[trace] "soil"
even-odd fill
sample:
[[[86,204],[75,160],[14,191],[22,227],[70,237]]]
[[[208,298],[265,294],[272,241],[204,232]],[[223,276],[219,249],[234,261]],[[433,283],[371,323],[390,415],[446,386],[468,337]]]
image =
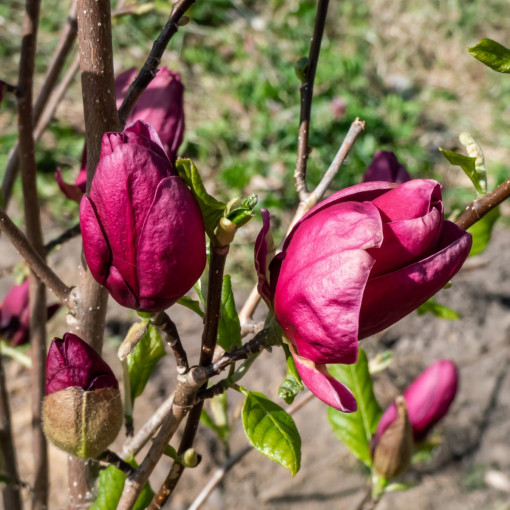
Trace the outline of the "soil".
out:
[[[381,351],[391,349],[394,358],[388,369],[376,376],[375,389],[381,405],[385,406],[427,365],[439,358],[451,358],[459,364],[461,379],[460,389],[450,413],[437,429],[442,440],[430,461],[415,466],[399,480],[415,486],[406,491],[387,494],[378,506],[380,510],[415,509],[419,510],[510,509],[510,378],[506,376],[510,358],[510,237],[507,229],[501,228],[495,232],[491,246],[483,255],[470,259],[453,281],[453,287],[438,294],[438,301],[462,313],[463,320],[445,321],[429,315],[419,316],[414,313],[376,337],[364,340],[362,344],[371,358]],[[326,405],[314,399],[293,416],[303,439],[301,470],[294,478],[284,469],[253,450],[232,468],[221,485],[213,491],[203,508],[208,510],[241,509],[355,509],[366,492],[366,477],[361,466],[335,437],[328,423]],[[12,419],[21,478],[26,481],[32,478],[30,432],[29,372],[17,363],[10,362],[7,367],[8,385],[11,397]],[[204,458],[198,467],[185,473],[173,500],[164,507],[179,510],[187,508],[229,453],[209,429],[201,428],[195,448]],[[135,426],[139,427],[172,390],[175,374],[172,356],[167,356],[159,364],[142,397],[135,402]],[[282,353],[277,348],[271,354],[264,353],[243,381],[243,385],[277,399],[277,388],[285,373]],[[105,356],[120,378],[121,370],[114,353],[118,340],[134,318],[133,314],[117,306],[110,299]],[[50,445],[51,509],[65,508],[67,499],[66,455]],[[176,306],[171,311],[172,319],[177,323],[190,357],[196,359],[201,328],[200,319],[187,310]],[[79,253],[79,240],[74,240],[52,255],[52,264],[67,281],[73,281]],[[248,444],[238,419],[232,431],[229,452],[233,454]],[[62,310],[49,324],[50,336],[61,336],[65,330],[65,314]],[[2,236],[0,243],[3,267],[17,261],[17,255]],[[170,465],[170,460],[164,458],[151,478],[152,488],[158,488]],[[236,394],[230,398],[231,415],[239,414],[240,397]],[[0,295],[4,295],[13,280],[6,278],[0,280]],[[124,438],[122,433],[111,449],[119,452]],[[29,495],[27,490],[23,496],[28,503]]]

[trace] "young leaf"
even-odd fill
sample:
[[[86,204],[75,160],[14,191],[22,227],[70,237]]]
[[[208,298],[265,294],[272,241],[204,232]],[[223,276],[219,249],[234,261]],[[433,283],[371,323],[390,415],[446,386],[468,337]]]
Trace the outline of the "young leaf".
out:
[[[147,332],[141,340],[137,344],[127,358],[131,393],[133,400],[143,392],[145,386],[157,363],[165,354],[165,350],[157,328],[153,325],[149,325]]]
[[[498,72],[505,73],[510,73],[510,50],[497,42],[488,38],[484,38],[475,45],[475,46],[468,48],[470,54],[485,65]]]
[[[126,476],[123,472],[111,465],[105,469],[100,471],[99,476],[98,496],[96,500],[89,509],[91,510],[107,510],[116,508],[123,492]],[[149,483],[146,483],[133,507],[133,510],[142,510],[148,507],[154,495]],[[137,467],[136,462],[132,461],[128,461],[133,467]]]
[[[461,167],[462,169],[471,180],[478,194],[484,194],[483,183],[483,179],[478,173],[476,169],[476,157],[470,157],[457,153],[453,151],[449,151],[439,147],[440,152],[444,155],[451,165]]]
[[[194,300],[191,298],[187,296],[183,296],[176,302],[179,304],[193,311],[197,314],[202,318],[204,317],[205,313],[203,312],[199,301]]]
[[[238,227],[239,227],[245,224],[254,216],[253,211],[254,208],[257,203],[258,199],[257,195],[253,194],[243,199],[236,199],[228,203],[225,213],[225,217]]]
[[[215,239],[214,231],[220,218],[222,218],[226,206],[207,193],[200,175],[196,167],[192,161],[188,159],[179,158],[176,163],[176,168],[179,175],[186,183],[190,188],[202,212],[206,231],[210,239]]]
[[[436,302],[434,298],[431,298],[418,307],[417,311],[418,315],[423,315],[426,313],[430,313],[442,319],[449,320],[455,320],[460,318],[461,316],[459,313],[452,309]]]
[[[487,248],[490,241],[494,225],[500,216],[499,206],[493,209],[471,227],[467,230],[472,234],[473,242],[469,256],[474,256],[480,254]]]
[[[240,345],[241,341],[241,328],[239,318],[237,312],[232,288],[230,275],[224,275],[221,296],[221,316],[218,328],[218,344],[227,351],[231,350],[234,347]]]
[[[256,449],[274,461],[280,464],[291,472],[293,476],[299,471],[301,458],[301,439],[293,419],[286,411],[260,393],[247,391],[242,411],[242,421],[247,438]]]
[[[298,393],[304,389],[301,379],[298,373],[291,354],[287,346],[283,344],[284,351],[286,356],[286,369],[287,367],[286,377],[279,387],[278,392],[278,396],[284,400],[287,404],[291,404],[294,400]]]
[[[364,351],[360,348],[357,363],[352,365],[332,365],[329,370],[332,376],[341,381],[354,393],[358,406],[357,412],[351,413],[343,413],[331,407],[328,408],[328,417],[333,430],[337,436],[349,449],[352,453],[368,466],[372,466],[369,444],[372,436],[376,429],[381,416],[382,412],[373,392],[373,384],[369,369],[368,360]]]

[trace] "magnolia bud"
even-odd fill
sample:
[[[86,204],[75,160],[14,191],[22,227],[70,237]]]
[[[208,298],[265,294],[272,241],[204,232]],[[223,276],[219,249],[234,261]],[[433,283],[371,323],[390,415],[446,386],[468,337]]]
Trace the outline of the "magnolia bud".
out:
[[[396,399],[395,403],[397,410],[397,417],[385,431],[379,439],[376,439],[372,451],[374,470],[377,476],[389,479],[398,476],[404,472],[410,465],[413,447],[413,440],[412,431],[407,411],[407,407],[404,398],[400,396]]]
[[[46,365],[46,396],[43,403],[43,429],[48,439],[59,448],[82,458],[96,457],[115,439],[121,427],[123,412],[118,383],[112,371],[95,350],[78,337],[67,332],[62,339],[54,338],[49,350]]]
[[[197,466],[199,462],[199,460],[198,456],[196,452],[193,448],[188,448],[184,453],[181,458],[181,462],[185,467],[192,468]]]

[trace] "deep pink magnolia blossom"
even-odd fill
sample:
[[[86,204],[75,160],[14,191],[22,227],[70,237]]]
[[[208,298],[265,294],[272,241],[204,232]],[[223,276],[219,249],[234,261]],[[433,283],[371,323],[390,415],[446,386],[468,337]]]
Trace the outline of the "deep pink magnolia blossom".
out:
[[[21,285],[14,285],[9,291],[0,307],[0,337],[9,341],[14,346],[23,345],[29,341],[30,318],[29,299],[29,282],[27,278]],[[48,307],[47,312],[47,318],[50,319],[60,307],[59,303]]]
[[[174,163],[177,157],[177,152],[183,140],[185,123],[183,99],[184,89],[178,72],[169,70],[166,66],[160,69],[145,91],[141,95],[127,119],[126,125],[130,125],[137,120],[144,120],[151,124],[158,134],[169,158]],[[57,168],[56,177],[59,188],[70,199],[79,203],[86,189],[86,150],[84,147],[80,171],[74,184],[67,183],[63,180],[61,170]],[[119,109],[130,85],[138,74],[137,68],[133,68],[119,75],[115,81],[115,91],[117,108]]]
[[[405,166],[399,162],[394,153],[389,151],[377,151],[372,160],[364,175],[363,182],[369,182],[380,181],[393,182],[399,184],[409,181],[411,178]]]
[[[418,442],[423,441],[430,431],[447,413],[456,395],[458,387],[458,369],[453,361],[444,359],[437,361],[424,370],[411,384],[403,395],[407,406],[409,420],[412,428],[414,440]],[[378,425],[376,436],[376,442],[397,417],[397,410],[394,402],[384,413]]]
[[[54,338],[49,349],[46,361],[46,395],[74,386],[79,387],[86,391],[91,391],[103,388],[119,388],[118,382],[110,367],[95,350],[79,337],[71,333],[65,333],[63,339]]]
[[[101,153],[90,193],[82,199],[80,207],[80,220],[85,258],[94,278],[108,289],[113,298],[122,305],[139,311],[158,312],[171,306],[190,289],[203,272],[206,263],[205,242],[205,231],[201,212],[196,201],[185,183],[176,173],[155,130],[146,122],[138,121],[121,133],[106,133],[103,138]]]
[[[414,310],[441,289],[458,271],[469,253],[472,240],[470,235],[451,222],[444,220],[440,184],[432,180],[411,180],[399,186],[385,182],[368,182],[339,191],[314,207],[297,223],[285,241],[282,252],[273,259],[267,273],[264,257],[264,243],[269,224],[269,214],[264,212],[264,226],[256,241],[255,252],[260,294],[273,306],[277,318],[291,344],[297,368],[304,382],[321,400],[342,411],[355,411],[356,403],[351,392],[327,373],[325,364],[351,364],[357,361],[358,341],[383,330]]]

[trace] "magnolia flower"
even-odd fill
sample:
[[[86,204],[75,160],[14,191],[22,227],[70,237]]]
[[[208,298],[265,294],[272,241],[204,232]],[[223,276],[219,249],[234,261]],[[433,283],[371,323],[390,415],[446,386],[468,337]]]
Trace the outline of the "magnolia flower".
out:
[[[453,223],[444,220],[440,185],[436,181],[416,179],[399,185],[385,182],[370,182],[347,188],[334,194],[310,210],[294,227],[285,242],[281,253],[274,258],[267,272],[265,254],[266,235],[269,228],[269,214],[264,212],[264,226],[257,239],[255,251],[260,293],[274,308],[275,315],[290,342],[297,368],[304,382],[321,400],[342,411],[356,411],[356,402],[350,390],[328,374],[325,364],[351,364],[357,361],[358,341],[383,330],[414,310],[440,290],[460,269],[470,250],[471,236]]]
[[[405,166],[400,163],[394,153],[389,151],[380,151],[375,154],[371,163],[365,172],[363,182],[383,181],[392,182],[399,184],[409,181],[411,178]]]

